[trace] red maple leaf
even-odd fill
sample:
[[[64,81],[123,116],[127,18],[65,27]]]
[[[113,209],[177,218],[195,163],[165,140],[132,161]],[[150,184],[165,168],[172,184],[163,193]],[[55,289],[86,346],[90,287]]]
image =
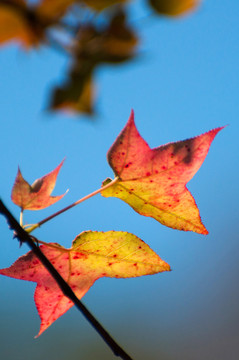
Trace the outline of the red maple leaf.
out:
[[[76,237],[70,249],[67,249],[57,244],[51,243],[47,245],[41,245],[40,249],[71,288],[80,300],[98,278],[105,277],[126,278],[152,274],[170,270],[170,266],[165,262],[146,244],[140,239],[132,234],[120,231],[96,232],[87,231],[82,233]],[[38,336],[52,324],[57,319],[75,304],[64,295],[54,279],[45,268],[31,250],[25,255],[20,257],[13,265],[8,268],[0,270],[0,274],[18,279],[37,282],[37,285],[34,297],[35,302],[41,321],[40,331]]]
[[[187,140],[171,143],[152,149],[148,145],[140,135],[134,123],[134,115],[132,111],[128,122],[108,152],[108,161],[118,179],[114,184],[101,192],[104,197],[117,197],[129,204],[139,214],[152,217],[167,226],[176,229],[188,231],[189,230],[206,235],[208,232],[202,223],[197,206],[193,197],[186,186],[187,182],[191,179],[201,166],[207,154],[213,140],[216,135],[223,127],[217,128],[206,133]],[[104,186],[111,181],[111,179],[106,179],[103,183]]]

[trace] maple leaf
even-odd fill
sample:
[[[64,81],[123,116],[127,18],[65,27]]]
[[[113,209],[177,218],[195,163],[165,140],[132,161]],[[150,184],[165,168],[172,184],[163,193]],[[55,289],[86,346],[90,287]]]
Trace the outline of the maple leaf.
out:
[[[199,2],[199,0],[149,0],[149,3],[157,13],[164,15],[171,16],[180,16],[185,14],[186,13],[195,9]]]
[[[170,266],[165,262],[146,244],[140,239],[134,235],[126,232],[120,232],[111,231],[105,232],[87,231],[78,235],[73,242],[71,248],[67,249],[57,244],[51,243],[39,246],[41,250],[72,289],[77,297],[81,299],[97,279],[104,277],[126,278],[152,274],[170,270]],[[73,306],[73,302],[64,295],[53,278],[37,258],[31,250],[25,255],[20,257],[13,265],[8,268],[0,270],[0,274],[19,279],[37,282],[34,298],[35,302],[41,321],[40,330],[38,336],[45,330],[58,318]]]
[[[132,110],[131,115],[126,125],[108,152],[108,161],[118,179],[114,184],[101,192],[104,197],[117,197],[129,204],[139,214],[152,217],[167,226],[176,229],[187,231],[192,231],[203,234],[207,234],[208,232],[201,221],[198,208],[192,195],[186,187],[186,183],[191,179],[198,170],[203,162],[207,154],[211,143],[216,135],[223,127],[217,128],[194,138],[164,145],[153,149],[152,150],[140,135],[134,123],[134,114]],[[113,180],[107,179],[102,183],[105,185]]]
[[[12,190],[11,198],[14,203],[19,206],[23,210],[38,210],[43,209],[53,204],[61,199],[65,194],[58,196],[50,196],[55,186],[56,180],[61,167],[63,166],[64,159],[53,171],[46,175],[34,181],[34,182],[31,186],[23,177],[19,168]]]

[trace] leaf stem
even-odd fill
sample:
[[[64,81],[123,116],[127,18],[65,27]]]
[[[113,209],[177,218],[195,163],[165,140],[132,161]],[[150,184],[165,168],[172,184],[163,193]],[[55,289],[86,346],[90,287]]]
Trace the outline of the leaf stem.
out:
[[[34,230],[50,220],[68,210],[72,208],[97,194],[113,185],[118,179],[118,177],[117,177],[109,183],[102,187],[96,190],[66,207],[53,214],[30,227],[31,228],[26,229],[27,232],[30,233]]]
[[[9,225],[12,230],[14,230],[16,236],[22,244],[24,242],[28,244],[28,245],[44,266],[53,277],[61,289],[64,295],[70,299],[81,312],[111,349],[115,355],[120,357],[124,360],[133,360],[115,341],[107,331],[103,327],[98,321],[89,311],[85,306],[76,296],[69,285],[65,281],[51,263],[45,256],[41,251],[39,247],[35,244],[32,238],[20,225],[9,211],[0,199],[0,213],[6,218]]]
[[[21,207],[20,216],[20,220],[19,221],[21,226],[23,226],[23,210]]]
[[[64,248],[63,248],[56,243],[56,244],[44,242],[45,241],[40,240],[35,237],[31,235],[30,235],[32,239],[37,245],[42,244],[40,245],[44,245],[51,248],[56,249],[59,251],[61,250],[65,252],[70,252],[70,249]]]

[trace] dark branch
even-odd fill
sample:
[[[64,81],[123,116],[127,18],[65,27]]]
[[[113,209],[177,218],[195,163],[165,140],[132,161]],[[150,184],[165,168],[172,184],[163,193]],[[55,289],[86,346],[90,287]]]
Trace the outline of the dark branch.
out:
[[[6,218],[9,225],[10,229],[14,230],[15,235],[21,243],[27,243],[30,248],[39,259],[55,280],[65,296],[69,298],[81,312],[94,328],[107,344],[111,349],[115,355],[120,357],[124,360],[133,360],[114,340],[106,330],[102,326],[77,297],[69,286],[57,271],[51,263],[45,256],[40,249],[34,242],[30,235],[23,229],[13,216],[5,206],[0,199],[0,213]]]

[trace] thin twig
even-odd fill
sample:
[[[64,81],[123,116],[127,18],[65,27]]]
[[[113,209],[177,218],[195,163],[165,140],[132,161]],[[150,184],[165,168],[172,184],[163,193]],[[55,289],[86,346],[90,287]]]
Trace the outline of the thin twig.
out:
[[[117,176],[116,178],[106,185],[96,190],[80,199],[68,206],[62,209],[46,218],[35,224],[30,227],[31,228],[26,229],[27,232],[30,233],[34,230],[50,220],[68,210],[72,208],[86,200],[96,195],[97,194],[113,185],[114,183],[118,181],[119,178]]]
[[[35,244],[30,235],[21,227],[17,221],[5,206],[0,199],[0,213],[6,218],[9,225],[10,229],[14,230],[16,236],[21,243],[25,242],[39,259],[45,267],[55,280],[65,296],[69,298],[81,312],[107,344],[116,356],[118,356],[124,360],[133,360],[115,341],[111,336],[102,326],[98,321],[89,311],[84,305],[76,296],[68,284],[64,280],[51,263],[45,256],[41,251],[39,247]]]

